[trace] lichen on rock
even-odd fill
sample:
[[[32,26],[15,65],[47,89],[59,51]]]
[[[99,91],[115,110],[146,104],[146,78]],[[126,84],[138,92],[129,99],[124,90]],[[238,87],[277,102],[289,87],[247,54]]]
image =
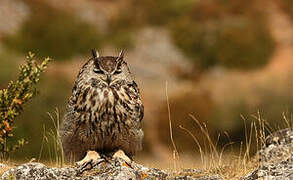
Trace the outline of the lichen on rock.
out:
[[[5,180],[12,179],[30,180],[33,179],[37,180],[54,179],[63,180],[67,179],[80,180],[110,180],[134,180],[139,179],[150,180],[157,179],[196,180],[221,180],[222,178],[216,174],[216,176],[210,175],[196,175],[198,171],[191,171],[195,173],[193,173],[182,171],[181,173],[177,173],[169,172],[154,168],[149,168],[142,165],[138,164],[133,161],[129,163],[120,158],[112,158],[112,159],[104,161],[93,166],[93,167],[83,170],[77,167],[51,168],[41,163],[27,163],[8,170],[2,175],[1,179]]]
[[[293,179],[293,131],[291,128],[287,128],[275,132],[266,138],[266,145],[258,153],[259,157],[260,167],[255,170],[241,179],[246,180],[268,179],[273,180],[288,180]]]

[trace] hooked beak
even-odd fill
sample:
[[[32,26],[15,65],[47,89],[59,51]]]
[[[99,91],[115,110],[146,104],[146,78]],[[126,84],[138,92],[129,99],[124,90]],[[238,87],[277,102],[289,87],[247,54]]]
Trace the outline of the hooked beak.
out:
[[[106,81],[108,84],[109,85],[110,85],[111,79],[111,75],[108,74],[107,77]]]

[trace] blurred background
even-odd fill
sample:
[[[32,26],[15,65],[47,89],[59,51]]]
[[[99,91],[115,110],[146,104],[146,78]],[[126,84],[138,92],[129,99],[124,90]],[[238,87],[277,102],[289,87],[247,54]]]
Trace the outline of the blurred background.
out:
[[[47,113],[53,113],[57,107],[62,118],[67,100],[71,94],[73,83],[80,68],[91,56],[90,49],[97,48],[101,55],[117,55],[122,48],[127,50],[126,58],[140,88],[145,108],[144,128],[145,132],[144,149],[136,158],[144,163],[172,159],[172,144],[170,138],[169,122],[166,98],[166,86],[169,101],[174,140],[181,156],[187,155],[192,162],[198,157],[198,149],[191,135],[178,126],[186,128],[203,143],[203,136],[195,122],[190,118],[189,114],[195,116],[199,121],[207,124],[210,134],[216,140],[219,134],[226,134],[226,138],[220,138],[219,145],[232,141],[238,146],[244,139],[244,121],[241,115],[249,122],[258,113],[273,126],[281,126],[282,112],[290,116],[293,106],[293,1],[287,0],[130,0],[0,0],[0,88],[5,88],[9,81],[17,77],[18,66],[23,63],[26,52],[34,51],[40,59],[48,56],[54,59],[39,83],[40,94],[25,106],[25,112],[17,119],[16,130],[16,138],[23,137],[29,142],[26,146],[14,154],[12,158],[22,160],[29,160],[34,157],[39,157],[42,144],[44,148],[40,159],[47,160],[52,143],[44,141],[44,137],[54,126]]]

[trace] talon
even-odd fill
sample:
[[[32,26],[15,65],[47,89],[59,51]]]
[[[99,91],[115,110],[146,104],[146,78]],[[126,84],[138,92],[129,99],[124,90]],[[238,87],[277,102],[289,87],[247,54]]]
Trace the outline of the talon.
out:
[[[92,160],[91,160],[87,162],[78,168],[78,174],[82,174],[84,171],[92,169],[93,165],[92,164]],[[90,167],[87,166],[90,165]]]
[[[124,160],[127,164],[130,164],[132,160],[125,154],[123,150],[119,150],[114,153],[113,158],[120,158]]]
[[[100,159],[95,161],[91,160],[87,162],[83,165],[78,168],[78,174],[81,174],[85,171],[93,169],[94,167],[105,161],[104,159]]]
[[[85,157],[85,158],[80,161],[76,162],[76,164],[78,168],[78,174],[82,174],[83,172],[91,169],[96,166],[102,162],[106,161],[104,160],[106,159],[102,159],[98,153],[94,151],[88,151],[86,156]]]
[[[83,157],[85,158],[77,162],[76,163],[77,166],[83,166],[83,165],[88,163],[88,162],[92,160],[92,161],[96,161],[102,158],[100,156],[96,151],[88,151],[85,157]]]

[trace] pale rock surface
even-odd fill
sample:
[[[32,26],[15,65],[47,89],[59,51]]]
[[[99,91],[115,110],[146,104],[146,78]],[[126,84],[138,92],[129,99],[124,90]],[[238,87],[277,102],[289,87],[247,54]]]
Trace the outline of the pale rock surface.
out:
[[[30,12],[29,13],[29,8],[23,1],[17,0],[12,0],[14,1],[8,0],[0,0],[0,37],[4,34],[12,34],[14,33],[21,28],[21,26],[23,23],[28,17]]]
[[[286,129],[280,130],[267,137],[265,147],[259,151],[260,163],[260,167],[246,176],[241,179],[246,180],[268,179],[273,180],[289,180],[293,179],[293,133],[292,129],[288,128]]]
[[[202,171],[190,170],[184,171],[175,174],[170,172],[164,171],[158,169],[145,167],[132,161],[131,163],[127,163],[123,160],[119,158],[115,158],[106,162],[100,163],[91,168],[82,171],[78,168],[74,167],[58,168],[52,168],[48,167],[41,163],[30,163],[24,164],[14,168],[8,170],[2,175],[1,179],[5,180],[9,179],[26,180],[34,179],[35,180],[55,179],[62,180],[68,179],[79,180],[119,180],[129,180],[142,179],[146,180],[151,179],[159,179],[194,180],[221,180],[222,178],[216,174],[216,176],[210,175],[200,175]]]

